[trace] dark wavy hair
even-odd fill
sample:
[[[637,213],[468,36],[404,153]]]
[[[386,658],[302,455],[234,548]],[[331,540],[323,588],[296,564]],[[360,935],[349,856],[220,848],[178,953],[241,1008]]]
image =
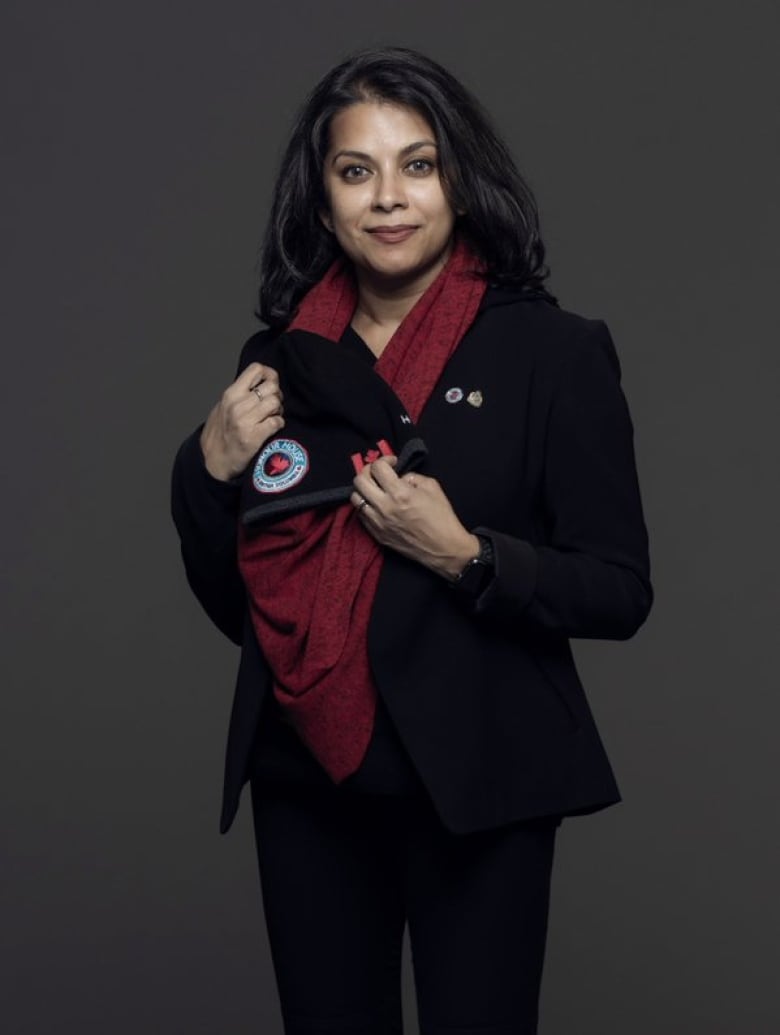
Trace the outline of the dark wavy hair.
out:
[[[412,109],[428,122],[436,137],[443,188],[453,209],[462,212],[455,226],[486,267],[486,278],[494,284],[511,286],[556,301],[542,285],[549,274],[539,229],[538,212],[532,192],[519,173],[510,154],[479,102],[442,66],[414,50],[398,47],[384,47],[360,51],[327,73],[310,94],[301,109],[280,166],[260,258],[260,284],[258,316],[270,326],[287,325],[304,293],[320,278],[341,251],[333,235],[323,227],[318,213],[326,207],[323,168],[329,145],[329,126],[334,115],[349,105],[366,101],[383,101]]]

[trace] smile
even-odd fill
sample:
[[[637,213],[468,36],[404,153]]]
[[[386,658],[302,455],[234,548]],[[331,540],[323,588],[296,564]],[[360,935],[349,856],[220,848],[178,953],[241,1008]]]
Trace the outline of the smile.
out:
[[[384,243],[391,244],[399,243],[408,239],[418,228],[417,226],[404,225],[402,226],[382,227],[382,226],[370,229],[367,232],[373,237]]]

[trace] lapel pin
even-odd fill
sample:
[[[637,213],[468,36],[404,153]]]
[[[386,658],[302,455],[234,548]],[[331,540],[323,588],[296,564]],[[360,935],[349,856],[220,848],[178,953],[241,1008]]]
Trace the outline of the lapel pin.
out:
[[[445,392],[445,399],[447,402],[452,404],[460,402],[463,398],[464,394],[461,388],[457,387],[452,387]]]
[[[481,390],[474,390],[467,395],[467,402],[474,407],[480,407],[483,402],[483,396]]]

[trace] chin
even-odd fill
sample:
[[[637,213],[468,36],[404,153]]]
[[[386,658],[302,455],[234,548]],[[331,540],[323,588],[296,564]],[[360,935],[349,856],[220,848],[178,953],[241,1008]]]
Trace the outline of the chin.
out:
[[[375,262],[366,264],[364,268],[372,276],[407,282],[417,277],[423,277],[429,274],[435,267],[437,271],[445,265],[442,256],[438,255],[428,260],[422,258],[418,260],[411,260],[398,256],[395,261]]]
[[[389,268],[372,268],[369,274],[377,280],[382,281],[388,284],[397,283],[399,287],[407,285],[419,278],[425,277],[428,271],[425,267],[409,266]]]

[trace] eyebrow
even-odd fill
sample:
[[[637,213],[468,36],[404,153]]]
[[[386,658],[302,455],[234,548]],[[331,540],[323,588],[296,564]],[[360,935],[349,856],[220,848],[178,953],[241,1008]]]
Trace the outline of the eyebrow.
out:
[[[431,140],[420,140],[407,145],[400,150],[399,156],[403,158],[416,151],[424,147],[437,147],[435,141]],[[372,161],[371,156],[363,152],[352,150],[341,150],[332,158],[332,164],[340,157],[349,157],[365,161]]]

